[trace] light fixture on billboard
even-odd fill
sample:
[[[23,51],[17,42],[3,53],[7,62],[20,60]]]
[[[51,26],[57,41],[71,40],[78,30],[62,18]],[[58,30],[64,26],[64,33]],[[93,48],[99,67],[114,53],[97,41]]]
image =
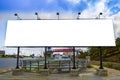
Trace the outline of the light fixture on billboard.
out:
[[[78,12],[77,20],[78,19],[80,19],[81,12]]]
[[[37,12],[35,12],[36,17],[37,15],[37,20],[40,20],[39,16]]]
[[[15,14],[13,15],[17,17],[17,20],[22,20],[16,12]]]
[[[59,12],[57,12],[56,14],[58,17],[58,21],[59,19]]]

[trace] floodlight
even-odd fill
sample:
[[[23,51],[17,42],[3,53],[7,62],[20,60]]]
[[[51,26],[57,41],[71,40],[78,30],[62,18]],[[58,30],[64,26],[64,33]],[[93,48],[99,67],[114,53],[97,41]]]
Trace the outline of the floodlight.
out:
[[[35,12],[36,17],[37,15],[37,20],[40,20],[39,16],[37,12]]]
[[[79,20],[81,13],[82,12],[78,12],[77,20],[78,18]]]
[[[56,14],[58,17],[58,21],[59,19],[59,12],[57,12]]]
[[[13,15],[17,17],[17,20],[22,20],[16,12],[15,14]]]

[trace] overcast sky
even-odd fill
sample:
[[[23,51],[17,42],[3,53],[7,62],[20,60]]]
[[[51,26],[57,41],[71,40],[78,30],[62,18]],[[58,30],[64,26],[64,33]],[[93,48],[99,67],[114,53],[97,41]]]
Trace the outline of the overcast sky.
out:
[[[0,49],[4,49],[3,47],[4,45],[6,29],[7,24],[7,20],[13,20],[17,18],[14,15],[14,13],[18,13],[20,17],[20,18],[25,19],[36,19],[36,16],[33,14],[36,12],[38,12],[41,19],[57,19],[56,12],[60,12],[60,19],[76,19],[77,17],[78,12],[82,12],[81,13],[80,17],[83,18],[94,18],[98,17],[99,12],[102,12],[103,14],[102,18],[109,18],[113,19],[115,28],[115,33],[116,37],[120,37],[120,4],[120,0],[0,0]]]

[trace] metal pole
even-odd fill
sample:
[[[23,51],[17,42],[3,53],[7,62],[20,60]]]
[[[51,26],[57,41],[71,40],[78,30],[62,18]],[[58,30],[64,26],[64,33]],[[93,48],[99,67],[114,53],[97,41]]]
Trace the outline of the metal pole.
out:
[[[20,47],[18,47],[17,50],[17,60],[16,69],[19,69],[19,59]]]
[[[38,65],[38,71],[39,69],[39,60],[37,61]]]
[[[31,72],[31,68],[32,64],[31,66],[32,63],[30,59],[30,70]]]
[[[47,49],[47,47],[45,47],[45,54],[44,52],[45,58],[45,62],[44,69],[47,69],[46,57]]]
[[[75,47],[73,47],[73,69],[76,69],[75,62]]]
[[[90,56],[90,48],[88,48],[88,56]]]
[[[100,65],[99,69],[103,69],[103,67],[102,60],[103,62],[102,57],[102,48],[100,46],[99,51],[99,53]]]

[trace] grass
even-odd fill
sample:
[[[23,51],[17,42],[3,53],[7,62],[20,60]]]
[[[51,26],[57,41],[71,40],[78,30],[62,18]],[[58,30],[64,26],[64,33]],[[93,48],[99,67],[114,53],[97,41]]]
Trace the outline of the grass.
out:
[[[115,70],[120,70],[120,63],[108,62],[103,62],[103,66],[108,68],[117,69]],[[99,65],[99,61],[91,61],[91,64],[96,65],[100,66]]]

